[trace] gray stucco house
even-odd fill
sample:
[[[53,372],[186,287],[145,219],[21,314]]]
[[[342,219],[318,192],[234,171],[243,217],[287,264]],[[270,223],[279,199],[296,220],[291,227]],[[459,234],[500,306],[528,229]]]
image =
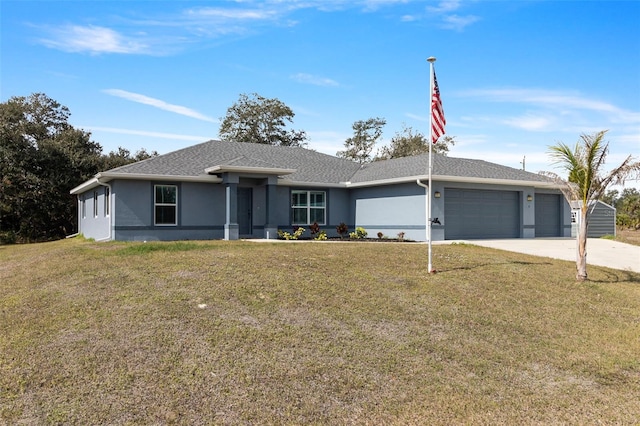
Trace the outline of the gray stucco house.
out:
[[[101,173],[70,191],[78,197],[79,233],[97,240],[158,240],[276,238],[278,229],[289,231],[296,225],[306,227],[316,221],[329,236],[336,235],[336,226],[344,221],[352,231],[357,226],[365,227],[371,237],[380,232],[391,238],[404,231],[406,239],[426,241],[426,191],[432,196],[432,216],[441,222],[432,226],[432,240],[495,238],[569,237],[571,233],[571,210],[558,189],[543,176],[479,160],[463,159],[433,154],[432,189],[427,190],[417,184],[417,180],[427,183],[428,154],[376,162],[363,165],[303,148],[216,141],[210,141]]]

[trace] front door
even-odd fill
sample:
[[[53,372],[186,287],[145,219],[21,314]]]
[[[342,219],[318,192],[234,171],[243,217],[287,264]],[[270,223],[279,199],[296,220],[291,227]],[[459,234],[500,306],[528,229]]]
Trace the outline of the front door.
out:
[[[237,217],[239,229],[239,234],[241,237],[252,236],[252,188],[238,188],[237,209]]]

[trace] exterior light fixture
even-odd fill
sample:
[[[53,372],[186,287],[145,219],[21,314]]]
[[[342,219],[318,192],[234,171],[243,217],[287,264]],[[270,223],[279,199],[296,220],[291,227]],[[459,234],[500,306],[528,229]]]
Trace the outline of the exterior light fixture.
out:
[[[434,197],[436,198],[440,198],[441,197],[441,193],[439,191],[435,191],[434,193]]]
[[[527,201],[533,201],[533,196],[529,194],[528,196],[527,194]]]

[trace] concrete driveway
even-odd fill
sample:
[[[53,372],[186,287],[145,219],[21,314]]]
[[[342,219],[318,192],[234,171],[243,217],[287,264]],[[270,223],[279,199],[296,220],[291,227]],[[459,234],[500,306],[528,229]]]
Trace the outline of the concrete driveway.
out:
[[[572,238],[537,238],[533,239],[476,240],[455,241],[514,252],[571,261],[576,261],[576,240]],[[587,264],[607,267],[616,269],[640,272],[640,246],[636,246],[606,239],[594,238],[589,238],[587,242]],[[453,243],[454,241],[447,241],[443,243]]]

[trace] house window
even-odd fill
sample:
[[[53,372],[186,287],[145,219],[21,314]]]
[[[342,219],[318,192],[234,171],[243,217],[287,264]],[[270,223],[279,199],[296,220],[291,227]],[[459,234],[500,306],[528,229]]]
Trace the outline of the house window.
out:
[[[173,185],[155,185],[154,190],[155,194],[154,209],[155,225],[161,225],[165,226],[172,225],[177,225],[177,186]]]
[[[86,197],[87,196],[83,195],[81,201],[81,214],[82,218],[86,218]]]
[[[316,222],[321,225],[326,224],[326,193],[323,191],[292,191],[292,220],[294,225],[308,225]]]
[[[105,217],[110,215],[110,192],[109,187],[105,187],[104,196],[104,211]]]
[[[98,217],[98,193],[99,192],[95,191],[93,193],[93,211],[94,217]]]

